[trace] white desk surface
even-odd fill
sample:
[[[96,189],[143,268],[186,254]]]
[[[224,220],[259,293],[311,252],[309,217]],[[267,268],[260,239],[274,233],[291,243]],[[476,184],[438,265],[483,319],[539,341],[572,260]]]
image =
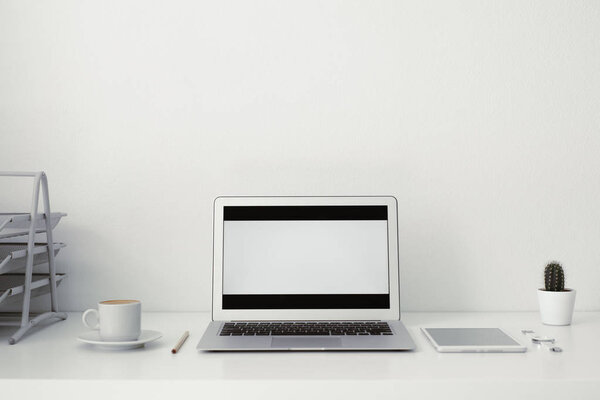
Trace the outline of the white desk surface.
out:
[[[274,352],[212,353],[198,352],[195,348],[209,319],[209,313],[144,313],[143,328],[162,331],[163,338],[140,349],[125,351],[104,351],[75,340],[84,330],[80,313],[70,313],[68,320],[48,326],[27,336],[14,346],[8,345],[7,339],[15,328],[0,327],[0,387],[4,393],[18,395],[26,385],[30,393],[53,391],[80,393],[82,387],[95,398],[103,398],[116,390],[120,393],[145,393],[146,398],[160,398],[168,394],[209,394],[223,398],[270,398],[284,390],[286,399],[320,397],[317,393],[325,393],[334,398],[373,398],[406,395],[416,398],[427,398],[438,395],[448,398],[525,398],[600,399],[600,312],[576,313],[572,326],[556,327],[541,325],[538,313],[403,313],[403,319],[418,347],[414,352]],[[529,348],[526,353],[510,354],[442,354],[435,351],[419,331],[419,327],[501,327]],[[520,333],[520,329],[534,329],[537,333],[555,337],[563,353],[553,353],[533,345]],[[185,330],[190,330],[190,337],[177,355],[171,354],[170,349]]]

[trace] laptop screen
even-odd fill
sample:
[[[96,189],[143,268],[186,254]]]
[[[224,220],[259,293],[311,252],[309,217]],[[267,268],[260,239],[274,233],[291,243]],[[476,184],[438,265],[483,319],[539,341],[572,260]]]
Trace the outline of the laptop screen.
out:
[[[223,226],[223,309],[390,309],[390,298],[388,267],[388,214],[386,205],[328,206],[225,206]]]

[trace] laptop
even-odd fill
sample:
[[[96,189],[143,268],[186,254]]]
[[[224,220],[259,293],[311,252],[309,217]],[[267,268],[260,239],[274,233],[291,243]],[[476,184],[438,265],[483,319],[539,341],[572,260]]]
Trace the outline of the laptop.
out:
[[[214,202],[212,319],[197,346],[198,350],[221,351],[344,350],[412,350],[416,346],[400,319],[397,219],[397,201],[392,196],[369,196],[365,197],[219,197]]]

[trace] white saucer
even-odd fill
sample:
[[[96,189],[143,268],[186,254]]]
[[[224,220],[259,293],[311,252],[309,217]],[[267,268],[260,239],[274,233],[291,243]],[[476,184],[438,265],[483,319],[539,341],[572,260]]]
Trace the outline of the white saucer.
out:
[[[95,345],[103,349],[118,350],[125,350],[143,347],[147,343],[154,341],[162,337],[161,333],[157,331],[147,330],[142,330],[139,338],[134,341],[116,341],[104,340],[101,338],[98,330],[93,330],[81,334],[77,339],[82,342]]]

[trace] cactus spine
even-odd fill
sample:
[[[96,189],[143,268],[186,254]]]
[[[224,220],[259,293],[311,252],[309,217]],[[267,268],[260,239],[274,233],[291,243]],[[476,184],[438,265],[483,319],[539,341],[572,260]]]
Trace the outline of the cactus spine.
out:
[[[545,291],[564,291],[564,286],[565,282],[564,273],[562,266],[557,262],[550,262],[545,268],[544,274],[545,286]]]

